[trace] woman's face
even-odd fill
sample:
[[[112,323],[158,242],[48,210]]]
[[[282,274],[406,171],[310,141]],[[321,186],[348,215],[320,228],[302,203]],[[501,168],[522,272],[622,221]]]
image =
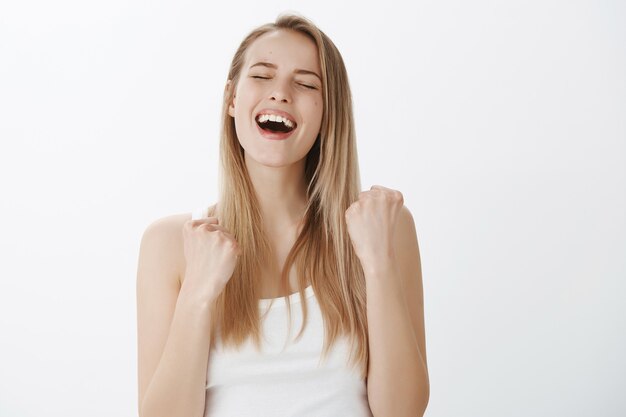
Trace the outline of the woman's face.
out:
[[[249,158],[263,165],[277,167],[289,165],[304,158],[314,143],[320,131],[323,108],[321,72],[317,48],[314,42],[302,33],[289,30],[280,30],[264,34],[258,38],[249,46],[234,97],[229,106],[228,114],[234,118],[236,131],[240,144],[244,148],[247,162]],[[265,121],[268,116],[262,117],[258,123],[257,118],[264,114],[273,114],[285,115],[291,121],[279,126],[280,121],[273,123]],[[284,130],[295,127],[286,139],[274,139],[278,137],[266,131],[261,126]]]

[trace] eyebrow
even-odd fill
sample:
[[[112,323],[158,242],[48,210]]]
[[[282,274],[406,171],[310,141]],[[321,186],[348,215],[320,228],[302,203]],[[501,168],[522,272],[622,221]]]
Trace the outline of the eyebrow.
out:
[[[267,62],[257,62],[249,67],[249,70],[250,69],[256,66],[262,66],[270,68],[277,69],[278,67],[274,64]],[[299,74],[307,74],[316,76],[321,82],[322,80],[321,78],[316,72],[303,69],[297,69],[293,72]]]

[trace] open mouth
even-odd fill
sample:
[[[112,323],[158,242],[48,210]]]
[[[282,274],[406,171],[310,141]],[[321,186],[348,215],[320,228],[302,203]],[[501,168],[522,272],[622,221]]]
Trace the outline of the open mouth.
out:
[[[261,129],[269,133],[287,133],[291,132],[297,128],[297,124],[294,122],[284,118],[280,117],[275,117],[271,116],[276,120],[270,120],[270,115],[261,115],[256,117],[256,122]]]

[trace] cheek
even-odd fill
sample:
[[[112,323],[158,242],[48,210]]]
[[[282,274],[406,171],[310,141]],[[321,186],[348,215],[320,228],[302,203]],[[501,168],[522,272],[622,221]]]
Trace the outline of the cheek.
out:
[[[257,84],[246,81],[242,81],[239,85],[236,94],[236,102],[242,110],[253,100],[253,98],[259,94],[259,87]]]
[[[323,116],[323,107],[321,101],[322,100],[315,100],[314,103],[314,110],[316,115],[319,122],[320,123]]]

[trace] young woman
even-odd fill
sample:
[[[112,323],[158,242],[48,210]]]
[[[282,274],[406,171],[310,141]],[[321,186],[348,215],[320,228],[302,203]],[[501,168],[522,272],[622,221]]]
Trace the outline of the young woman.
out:
[[[429,385],[425,344],[420,257],[414,222],[400,192],[377,185],[361,193],[350,90],[343,59],[332,41],[310,21],[298,15],[282,15],[273,23],[256,28],[243,40],[232,61],[225,88],[222,115],[220,190],[218,203],[186,214],[165,217],[150,224],[142,236],[137,277],[139,413],[141,417],[250,416],[423,416],[428,401]],[[291,337],[292,322],[301,328],[297,336]]]

